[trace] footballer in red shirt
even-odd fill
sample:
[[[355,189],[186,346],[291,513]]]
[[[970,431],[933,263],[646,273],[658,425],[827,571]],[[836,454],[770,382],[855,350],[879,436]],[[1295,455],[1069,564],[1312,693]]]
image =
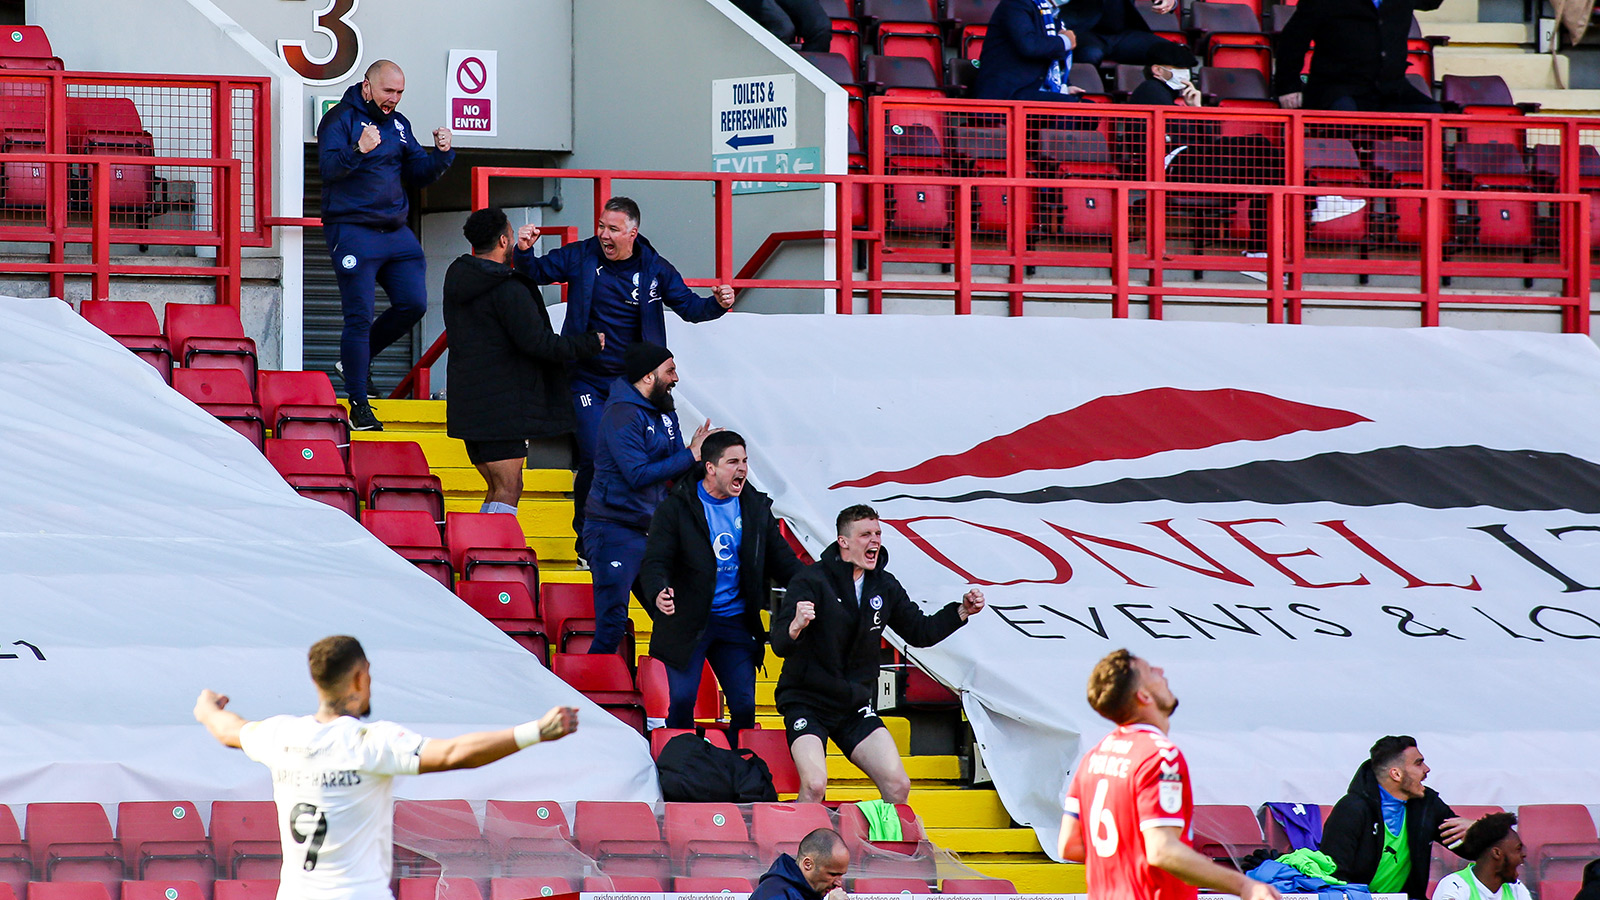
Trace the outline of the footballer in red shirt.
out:
[[[1059,849],[1062,859],[1086,863],[1089,898],[1093,900],[1194,900],[1198,888],[1240,896],[1244,900],[1282,900],[1274,888],[1206,858],[1193,849],[1193,804],[1191,782],[1182,752],[1167,737],[1170,716],[1178,705],[1161,670],[1123,649],[1108,655],[1097,664],[1088,681],[1088,702],[1098,713],[1118,726],[1087,754],[1074,774],[1066,799]]]

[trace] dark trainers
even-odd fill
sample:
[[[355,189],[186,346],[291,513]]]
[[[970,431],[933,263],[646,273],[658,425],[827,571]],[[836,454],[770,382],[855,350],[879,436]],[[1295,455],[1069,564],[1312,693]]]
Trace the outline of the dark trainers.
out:
[[[376,417],[369,403],[352,401],[349,412],[350,428],[355,431],[383,431],[383,425]]]
[[[344,369],[341,361],[336,361],[334,365],[335,373],[340,381],[341,385],[345,385],[344,374]],[[368,399],[381,399],[380,395],[374,392],[374,391],[369,381],[367,392]]]

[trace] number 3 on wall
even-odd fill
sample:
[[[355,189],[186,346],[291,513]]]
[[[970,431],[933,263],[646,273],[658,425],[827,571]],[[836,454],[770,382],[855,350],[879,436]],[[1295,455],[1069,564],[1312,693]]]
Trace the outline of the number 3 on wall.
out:
[[[343,80],[360,62],[362,51],[360,30],[350,19],[357,9],[359,0],[328,0],[327,4],[315,14],[314,31],[327,37],[331,44],[330,52],[325,57],[312,57],[307,54],[305,40],[278,40],[278,53],[306,82],[314,84],[329,84]]]

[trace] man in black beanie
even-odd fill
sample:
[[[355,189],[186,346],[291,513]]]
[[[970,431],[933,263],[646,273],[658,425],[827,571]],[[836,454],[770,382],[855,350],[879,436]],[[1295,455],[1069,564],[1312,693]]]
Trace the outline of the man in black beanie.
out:
[[[629,346],[624,356],[624,375],[612,384],[602,415],[596,450],[594,480],[586,501],[583,540],[592,573],[597,628],[589,653],[615,653],[626,629],[628,597],[645,553],[647,530],[655,510],[667,494],[670,481],[690,472],[698,462],[703,439],[716,431],[707,419],[686,446],[670,394],[680,378],[669,349],[643,340]]]

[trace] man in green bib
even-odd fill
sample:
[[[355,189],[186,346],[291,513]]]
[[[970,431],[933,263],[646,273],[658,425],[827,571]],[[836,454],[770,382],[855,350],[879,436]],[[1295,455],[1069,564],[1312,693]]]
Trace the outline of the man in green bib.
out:
[[[1404,893],[1418,900],[1425,899],[1432,843],[1438,841],[1452,847],[1462,839],[1472,822],[1458,816],[1432,789],[1422,785],[1430,770],[1411,736],[1385,736],[1372,745],[1368,761],[1360,767],[1350,783],[1348,792],[1335,806],[1324,824],[1321,850],[1337,863],[1336,877],[1347,882],[1367,884],[1373,893]]]
[[[1513,828],[1517,816],[1508,812],[1487,814],[1472,825],[1456,852],[1473,863],[1462,870],[1440,880],[1432,900],[1530,900],[1530,894],[1518,877],[1518,870],[1524,859],[1524,844]]]

